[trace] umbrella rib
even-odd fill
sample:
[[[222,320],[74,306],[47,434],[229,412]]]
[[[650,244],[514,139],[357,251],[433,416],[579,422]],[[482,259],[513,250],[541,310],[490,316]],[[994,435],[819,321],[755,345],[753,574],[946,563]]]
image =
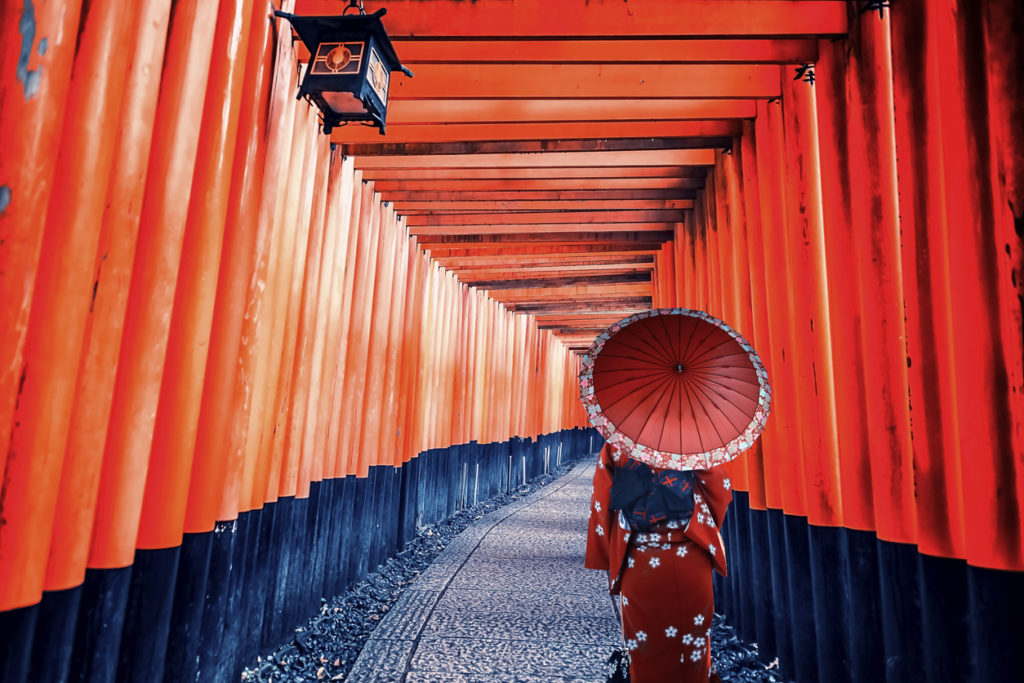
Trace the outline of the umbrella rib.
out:
[[[742,412],[743,412],[743,408],[733,401],[728,398],[725,394],[718,390],[713,389],[710,385],[716,385],[735,392],[736,393],[742,393],[731,389],[731,388],[726,385],[719,382],[714,382],[703,378],[693,377],[688,377],[688,380],[692,382],[696,386],[706,387],[706,391],[713,391],[716,395],[721,396],[723,400],[729,403]],[[750,400],[756,403],[756,399],[750,397]]]
[[[634,361],[640,363],[645,363],[658,366],[659,367],[664,367],[668,363],[654,359],[650,359],[646,357],[634,355],[627,355],[617,354],[613,351],[612,353],[605,355],[603,352],[600,358],[608,359],[610,358],[630,361]]]
[[[666,346],[661,343],[664,339],[670,339],[671,335],[663,320],[664,316],[656,316],[657,321],[660,326],[663,337],[652,336],[653,340],[656,341],[661,348],[665,358],[669,361],[670,365],[675,363],[671,362],[675,359],[671,345]]]
[[[708,348],[701,351],[691,360],[691,363],[697,363],[703,360],[707,356],[719,348],[731,342],[735,343],[735,340],[729,337],[719,342],[714,344]],[[739,355],[737,354],[726,354],[726,356],[731,355]],[[709,334],[702,343],[711,335]]]
[[[742,408],[719,392],[710,389],[702,386],[692,380],[687,379],[693,383],[694,392],[699,391],[715,404],[718,405],[714,398],[716,396],[726,403],[731,405],[741,412],[743,412]],[[728,415],[719,409],[719,410],[734,428],[741,431],[746,425],[737,426]],[[716,433],[721,439],[721,435],[716,428]],[[710,417],[705,408],[705,413]]]
[[[643,344],[648,349],[650,354],[670,364],[672,360],[671,355],[666,353],[664,349],[656,345],[650,340],[641,336],[637,333],[634,332],[633,337],[635,341]]]
[[[668,377],[660,382],[644,386],[652,386],[651,390],[640,400],[636,402],[633,408],[628,411],[622,421],[623,423],[637,411],[647,398],[651,397],[660,387],[659,385],[664,385],[669,379]],[[630,392],[625,394],[610,405],[614,405],[634,392]],[[653,409],[647,416],[644,422],[645,427],[653,413]],[[640,432],[643,432],[643,427],[641,427]]]
[[[680,359],[685,358],[687,353],[689,352],[690,346],[693,340],[696,335],[698,325],[694,324],[691,329],[690,335],[684,347],[681,347],[681,351],[679,357]]]
[[[691,397],[691,393],[688,382],[682,381],[681,385],[684,389],[691,414],[696,415],[696,410],[694,409],[693,400]],[[696,433],[700,447],[702,452],[706,451],[700,429],[698,428],[693,429]],[[696,427],[696,420],[693,421]],[[682,380],[681,375],[680,378]]]
[[[648,387],[655,386],[652,390],[637,403],[637,405],[652,394],[657,387],[657,382],[653,382],[649,383],[646,383],[632,390],[626,392],[607,405],[602,403],[602,407],[606,413],[608,409],[616,405],[626,398],[630,397],[638,392],[643,390]],[[630,410],[627,414],[627,416],[631,415],[634,410]],[[598,391],[599,395],[602,391]],[[600,401],[600,397],[598,397],[599,403]]]
[[[722,442],[723,447],[728,442],[723,438],[710,414],[702,401],[698,401],[698,404],[708,419],[709,422],[717,437],[719,442]],[[694,386],[695,394],[699,387]],[[729,420],[731,426],[732,422],[733,421]],[[701,392],[706,395],[706,392]],[[725,417],[728,421],[728,416]],[[712,402],[714,402],[712,398]]]
[[[710,378],[727,377],[730,379],[750,385],[758,385],[761,383],[755,380],[753,381],[739,377],[733,377],[729,375],[725,375],[720,373],[715,373],[705,370],[688,370],[686,374],[698,377],[707,381],[715,381]],[[717,382],[715,383],[722,384],[722,382]],[[732,367],[740,367],[738,366],[729,366]]]
[[[677,394],[679,387],[678,374],[672,379],[676,380],[672,384],[669,402],[669,408],[672,404],[672,397]],[[665,439],[665,433],[668,428],[669,420],[666,420],[662,427],[660,442],[658,443],[664,443]],[[680,438],[679,444],[682,443]]]
[[[661,393],[657,400],[644,420],[643,424],[637,433],[639,435],[643,433],[651,419],[654,415],[665,393],[664,388],[666,385],[671,383],[671,378],[667,378],[660,383]],[[647,397],[652,396],[660,388],[656,386]],[[660,438],[656,449],[660,451]],[[642,402],[636,406],[639,408]],[[628,414],[632,416],[632,412]]]
[[[637,374],[633,375],[628,378],[608,383],[606,384],[602,379],[601,388],[597,391],[600,393],[607,389],[631,382],[649,378],[654,378],[666,374],[661,370],[642,375]]]

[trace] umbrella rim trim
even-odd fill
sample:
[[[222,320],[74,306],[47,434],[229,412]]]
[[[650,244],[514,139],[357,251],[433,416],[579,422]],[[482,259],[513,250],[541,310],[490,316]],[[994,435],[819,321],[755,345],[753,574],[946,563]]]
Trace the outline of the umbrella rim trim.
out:
[[[580,398],[590,422],[609,443],[631,457],[654,467],[682,470],[707,469],[732,460],[751,447],[763,431],[771,409],[771,389],[766,370],[756,351],[743,337],[725,322],[703,311],[684,308],[657,308],[639,312],[623,318],[598,335],[583,357],[579,376]],[[721,329],[734,339],[746,353],[754,368],[759,384],[758,405],[747,427],[736,437],[723,446],[710,450],[692,453],[677,453],[662,451],[640,444],[621,432],[605,414],[596,396],[593,379],[593,373],[597,358],[607,342],[621,330],[638,321],[664,315],[682,315],[701,319]]]

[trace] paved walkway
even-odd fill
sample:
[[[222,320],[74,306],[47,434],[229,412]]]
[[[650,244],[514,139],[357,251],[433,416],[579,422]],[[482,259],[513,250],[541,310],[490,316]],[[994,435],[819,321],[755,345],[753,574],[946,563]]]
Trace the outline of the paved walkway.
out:
[[[406,591],[372,634],[347,680],[359,682],[462,683],[587,683],[605,681],[602,666],[620,637],[603,573],[582,568],[593,462],[587,462],[527,497],[488,514],[464,531]]]

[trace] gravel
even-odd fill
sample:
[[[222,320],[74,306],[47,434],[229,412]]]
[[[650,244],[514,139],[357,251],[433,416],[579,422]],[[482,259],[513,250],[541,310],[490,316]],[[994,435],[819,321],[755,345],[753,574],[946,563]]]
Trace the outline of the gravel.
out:
[[[462,511],[443,521],[425,528],[395,556],[390,558],[374,573],[347,592],[328,601],[324,599],[319,613],[295,630],[294,638],[269,655],[260,657],[242,672],[241,681],[265,683],[312,681],[344,681],[372,631],[405,590],[462,531],[488,513],[532,493],[564,474],[575,463],[567,463],[560,469],[539,477],[510,493],[501,494]],[[721,615],[716,614],[711,633],[713,661],[724,683],[785,683],[776,671],[758,660],[757,645],[741,642]]]

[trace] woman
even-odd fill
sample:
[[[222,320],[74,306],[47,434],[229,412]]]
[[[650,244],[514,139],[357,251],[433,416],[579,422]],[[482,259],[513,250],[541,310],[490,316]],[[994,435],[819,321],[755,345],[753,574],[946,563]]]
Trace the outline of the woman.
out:
[[[606,444],[601,452],[594,476],[585,564],[587,568],[609,571],[609,593],[621,596],[622,633],[630,656],[630,679],[635,683],[687,683],[720,679],[710,672],[710,632],[713,608],[712,569],[726,575],[725,551],[719,529],[731,497],[730,482],[720,468],[687,472],[648,469]],[[640,470],[651,481],[644,498],[670,500],[675,513],[640,505],[627,506],[626,510],[612,508],[614,479],[616,483],[616,503],[621,504],[625,469],[631,472],[630,485],[643,478],[635,475]],[[688,516],[684,511],[688,504],[693,507]],[[664,487],[672,489],[666,496]]]

